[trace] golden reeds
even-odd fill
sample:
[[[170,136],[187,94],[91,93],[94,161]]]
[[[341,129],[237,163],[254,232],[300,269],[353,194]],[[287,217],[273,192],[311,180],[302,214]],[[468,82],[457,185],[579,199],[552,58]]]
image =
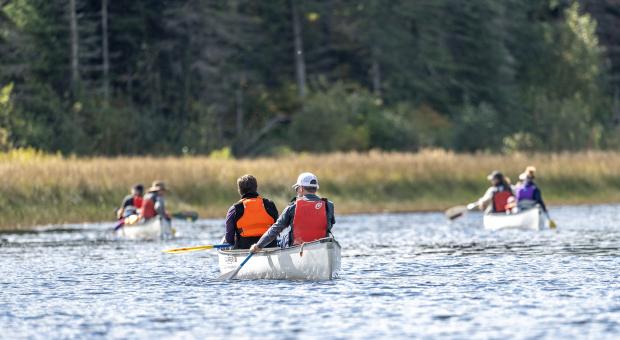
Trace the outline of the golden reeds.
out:
[[[338,213],[427,210],[440,209],[474,200],[487,186],[485,177],[491,170],[499,169],[514,180],[529,165],[535,165],[538,170],[539,182],[548,201],[555,203],[609,202],[620,200],[620,153],[604,152],[586,152],[571,154],[542,154],[530,155],[518,154],[507,156],[480,154],[460,154],[439,150],[428,150],[418,153],[392,153],[375,151],[367,153],[302,154],[297,156],[235,160],[215,159],[207,157],[166,157],[66,158],[35,153],[0,154],[0,227],[7,228],[47,223],[93,221],[113,219],[112,211],[133,184],[139,182],[148,185],[154,179],[164,180],[170,188],[170,209],[191,209],[199,211],[203,217],[223,217],[229,205],[237,199],[235,183],[237,177],[246,173],[254,174],[258,179],[261,192],[270,197],[282,208],[293,194],[290,187],[299,172],[312,171],[318,175],[321,183],[321,193],[335,201]]]

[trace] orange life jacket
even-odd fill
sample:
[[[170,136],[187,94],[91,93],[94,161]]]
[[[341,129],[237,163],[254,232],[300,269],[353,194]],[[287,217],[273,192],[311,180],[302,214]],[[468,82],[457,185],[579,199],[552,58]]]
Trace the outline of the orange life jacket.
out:
[[[259,196],[254,198],[245,198],[240,201],[244,208],[243,214],[237,222],[236,226],[240,236],[243,237],[260,237],[274,224],[275,220],[267,211],[264,205],[264,201],[262,197]]]
[[[506,212],[509,198],[513,196],[511,192],[509,191],[499,191],[494,194],[493,198],[493,202],[494,212],[499,213]]]
[[[142,216],[147,219],[155,217],[157,215],[157,211],[155,209],[155,204],[154,200],[148,199],[144,200],[143,199],[142,208]]]
[[[136,196],[133,196],[133,205],[136,209],[140,209],[142,207],[143,203],[143,197],[138,195],[134,195]]]
[[[296,202],[295,213],[293,221],[292,234],[293,232],[293,245],[298,245],[307,242],[311,242],[326,237],[328,224],[327,219],[327,204],[326,200],[314,201],[310,201],[302,199],[298,199]]]

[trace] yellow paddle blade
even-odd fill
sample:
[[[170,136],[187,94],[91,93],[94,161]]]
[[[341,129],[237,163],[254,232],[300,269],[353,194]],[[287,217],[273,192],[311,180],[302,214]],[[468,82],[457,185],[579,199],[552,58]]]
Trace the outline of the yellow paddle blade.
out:
[[[213,249],[215,245],[204,245],[203,246],[189,247],[171,249],[163,250],[161,252],[173,254],[177,254],[189,252],[205,250]]]
[[[549,225],[550,229],[556,229],[557,227],[557,225],[555,221],[550,219],[549,221]]]

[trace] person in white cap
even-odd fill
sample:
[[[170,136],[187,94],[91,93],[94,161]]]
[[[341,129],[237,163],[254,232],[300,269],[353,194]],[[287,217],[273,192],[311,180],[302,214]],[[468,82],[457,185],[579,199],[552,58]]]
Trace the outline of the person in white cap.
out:
[[[318,179],[313,173],[307,172],[300,174],[293,188],[296,192],[297,196],[285,209],[274,224],[263,234],[259,241],[250,248],[250,252],[257,252],[277,238],[283,230],[290,226],[290,231],[282,237],[280,244],[283,248],[314,241],[328,236],[332,227],[335,223],[334,204],[330,201],[317,195],[319,187]]]

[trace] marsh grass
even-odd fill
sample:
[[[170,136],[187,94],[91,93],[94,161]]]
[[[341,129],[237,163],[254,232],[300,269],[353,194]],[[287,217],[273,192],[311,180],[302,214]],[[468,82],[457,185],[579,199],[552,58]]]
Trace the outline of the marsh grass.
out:
[[[492,169],[500,169],[513,179],[528,165],[532,164],[538,167],[539,184],[547,201],[552,204],[573,203],[599,203],[620,201],[620,153],[594,152],[563,154],[512,155],[508,156],[456,154],[439,150],[428,150],[418,153],[338,153],[322,155],[305,154],[284,157],[235,160],[204,157],[161,158],[149,157],[87,158],[66,158],[29,151],[0,154],[0,228],[11,229],[51,223],[113,220],[113,211],[132,184],[140,182],[148,185],[154,179],[164,180],[171,190],[168,200],[170,210],[196,210],[204,217],[223,217],[228,207],[238,199],[236,191],[236,178],[249,172],[258,178],[260,193],[275,200],[279,209],[283,208],[293,195],[291,185],[300,171],[312,171],[318,175],[321,183],[321,194],[336,202],[337,213],[438,210],[473,201],[487,188],[486,176]]]

